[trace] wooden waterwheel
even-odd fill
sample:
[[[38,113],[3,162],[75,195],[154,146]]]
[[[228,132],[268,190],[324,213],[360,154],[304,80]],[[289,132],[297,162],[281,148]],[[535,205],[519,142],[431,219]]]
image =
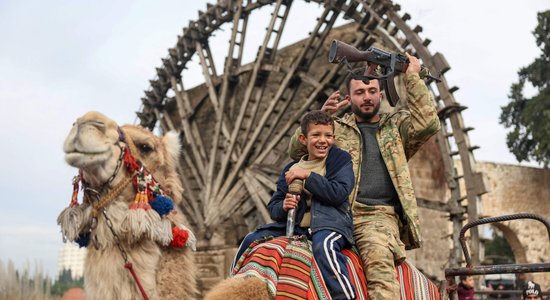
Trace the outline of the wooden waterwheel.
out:
[[[183,208],[198,235],[200,249],[212,249],[226,245],[236,247],[240,238],[257,225],[270,221],[266,205],[275,186],[275,179],[285,163],[289,161],[287,154],[288,141],[305,111],[319,108],[330,93],[339,87],[348,71],[341,66],[327,63],[328,50],[332,39],[338,39],[362,49],[377,44],[389,51],[402,52],[409,50],[420,58],[433,72],[441,74],[441,83],[430,82],[429,86],[437,103],[443,127],[436,137],[443,159],[445,181],[450,191],[448,199],[419,199],[419,206],[446,212],[453,223],[454,250],[450,252],[450,265],[457,265],[460,259],[458,235],[466,214],[469,221],[477,219],[479,197],[484,191],[480,174],[475,171],[475,163],[468,135],[469,128],[464,125],[461,113],[465,108],[455,100],[453,93],[457,88],[448,85],[444,75],[450,68],[442,54],[432,54],[427,47],[431,40],[420,37],[421,27],[408,25],[409,14],[400,14],[400,6],[388,0],[308,0],[304,1],[280,0],[219,0],[217,4],[208,4],[205,11],[199,11],[199,17],[184,28],[174,47],[170,48],[142,100],[142,107],[138,113],[141,125],[152,129],[156,127],[162,131],[177,130],[181,132],[183,147],[179,170],[185,187]],[[319,10],[317,17],[308,27],[309,32],[303,40],[284,48],[280,45],[284,33],[292,31],[287,25],[291,11],[297,4]],[[266,27],[257,43],[249,43],[249,33],[259,25],[250,21],[256,12],[268,10]],[[198,86],[189,89],[185,84],[187,78],[197,79],[197,73],[189,70],[198,66],[203,75]],[[476,230],[471,235],[473,258],[477,257],[479,239]],[[223,32],[228,36],[222,48],[211,42]],[[248,49],[257,50],[255,57],[247,63],[243,53]],[[220,67],[216,68],[216,61],[223,61]]]

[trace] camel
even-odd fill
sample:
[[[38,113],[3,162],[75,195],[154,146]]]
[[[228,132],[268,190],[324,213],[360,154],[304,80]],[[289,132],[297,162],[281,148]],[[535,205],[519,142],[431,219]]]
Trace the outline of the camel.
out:
[[[79,174],[73,181],[73,195],[70,206],[59,215],[58,222],[65,240],[74,241],[88,249],[85,261],[84,274],[85,288],[87,299],[197,299],[198,294],[192,253],[196,240],[193,234],[185,225],[185,219],[178,206],[182,199],[183,188],[178,178],[176,167],[181,149],[178,134],[169,132],[163,137],[157,137],[148,130],[139,126],[130,125],[118,126],[116,122],[98,112],[89,112],[76,120],[64,143],[65,160],[69,165],[78,169]],[[80,186],[84,192],[81,203],[77,203]]]

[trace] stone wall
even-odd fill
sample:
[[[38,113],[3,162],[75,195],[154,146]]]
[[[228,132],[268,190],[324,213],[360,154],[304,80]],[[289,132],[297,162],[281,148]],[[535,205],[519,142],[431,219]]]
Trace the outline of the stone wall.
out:
[[[550,170],[512,165],[485,162],[479,164],[479,170],[485,174],[487,181],[489,193],[482,197],[482,216],[488,217],[519,213],[535,213],[550,220]],[[512,247],[517,263],[533,263],[550,262],[550,238],[543,223],[533,220],[515,220],[504,223],[498,227],[503,231],[504,236]],[[534,280],[539,283],[545,288],[550,288],[550,273],[532,274]]]
[[[481,197],[480,217],[489,217],[521,213],[534,213],[549,219],[550,215],[550,170],[506,164],[500,164],[488,162],[477,162],[477,169],[484,174],[486,185],[488,192]],[[452,244],[450,236],[452,229],[448,214],[421,208],[419,212],[424,242],[424,246],[420,249],[409,251],[408,255],[417,267],[423,270],[428,275],[442,280]],[[548,234],[544,225],[536,220],[515,220],[501,223],[495,226],[501,231],[514,252],[516,263],[533,263],[550,262],[550,243]],[[449,198],[448,191],[444,182],[438,181],[443,175],[438,169],[438,157],[433,155],[438,151],[432,151],[435,144],[432,140],[410,162],[416,196],[435,201]],[[541,283],[545,287],[550,287],[550,274],[546,273],[530,274],[531,279]],[[457,168],[461,169],[461,164],[457,160]]]
[[[423,208],[419,208],[419,214],[423,244],[422,248],[408,251],[408,259],[418,268],[430,277],[434,277],[440,280],[444,279],[444,269],[447,265],[448,260],[452,243],[450,236],[452,228],[447,214],[443,212]],[[441,154],[434,138],[431,138],[409,162],[410,170],[416,196],[428,200],[442,202],[446,202],[450,195],[445,178]]]

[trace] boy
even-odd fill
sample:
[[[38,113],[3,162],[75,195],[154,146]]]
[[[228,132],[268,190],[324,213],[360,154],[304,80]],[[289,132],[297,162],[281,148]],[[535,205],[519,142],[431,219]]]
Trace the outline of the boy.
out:
[[[461,275],[459,278],[460,278],[460,282],[457,288],[458,299],[461,300],[473,300],[474,298],[474,281],[472,276]]]
[[[353,242],[353,227],[350,207],[348,198],[353,188],[355,180],[352,168],[351,156],[346,152],[334,146],[334,121],[329,115],[321,111],[311,111],[305,115],[301,123],[302,133],[299,138],[300,142],[307,148],[307,154],[298,161],[293,161],[286,166],[277,181],[277,188],[268,204],[268,208],[272,219],[277,222],[260,226],[256,230],[245,237],[237,253],[234,264],[253,241],[268,236],[281,236],[285,235],[287,216],[290,209],[296,208],[296,224],[295,233],[299,235],[311,233],[313,255],[320,269],[326,284],[333,299],[356,299],[355,291],[350,282],[345,261],[345,256],[341,253],[342,249],[350,247]],[[301,194],[296,196],[288,193],[288,186],[296,179],[303,180],[303,190]]]

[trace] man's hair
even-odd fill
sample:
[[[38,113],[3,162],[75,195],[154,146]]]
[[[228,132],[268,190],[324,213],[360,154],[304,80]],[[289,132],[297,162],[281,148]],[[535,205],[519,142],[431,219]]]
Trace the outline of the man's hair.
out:
[[[334,132],[334,121],[332,117],[326,113],[320,110],[314,110],[309,112],[308,112],[302,119],[300,126],[301,126],[302,133],[306,136],[307,136],[309,125],[313,124],[314,125],[322,124],[323,125],[331,125]]]
[[[471,277],[471,275],[460,275],[459,277],[460,281],[464,281],[465,280],[469,277]]]
[[[363,75],[365,71],[365,67],[359,67],[351,70],[348,74],[345,79],[345,85],[343,91],[343,95],[351,95],[351,81],[353,80],[352,75]],[[377,80],[379,83],[380,91],[384,91],[384,85],[385,81],[380,80],[376,79],[371,79],[373,80]],[[373,75],[377,76],[381,76],[382,75],[378,72],[377,72]]]

